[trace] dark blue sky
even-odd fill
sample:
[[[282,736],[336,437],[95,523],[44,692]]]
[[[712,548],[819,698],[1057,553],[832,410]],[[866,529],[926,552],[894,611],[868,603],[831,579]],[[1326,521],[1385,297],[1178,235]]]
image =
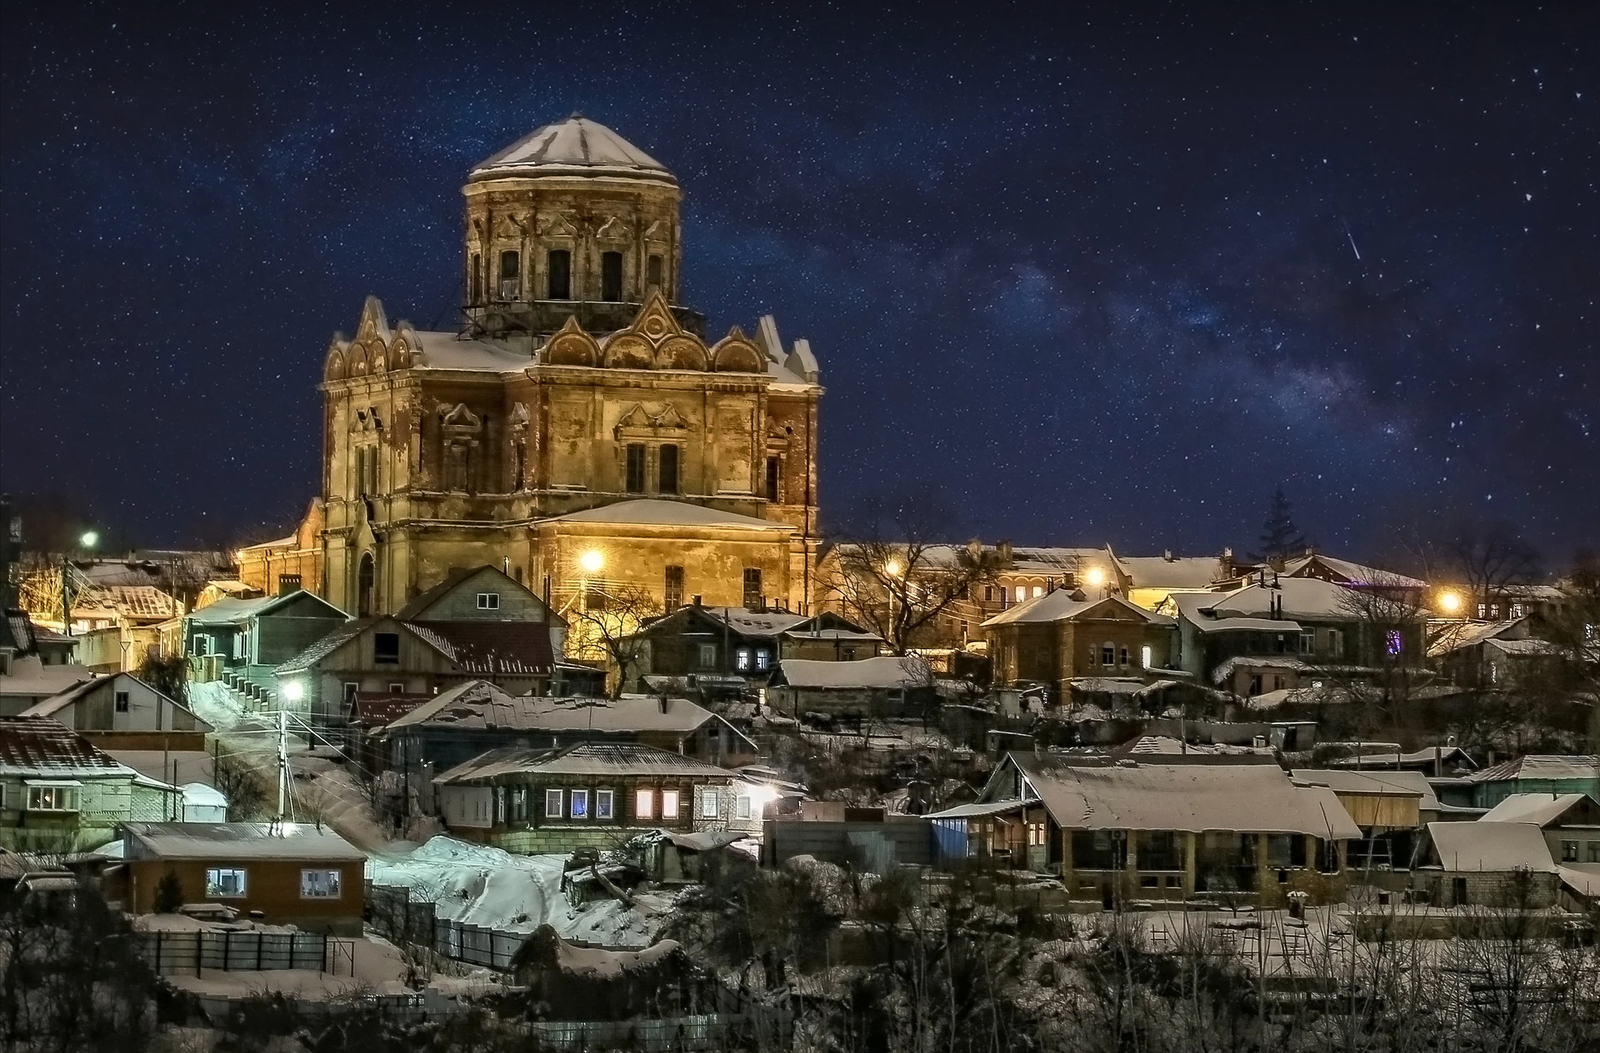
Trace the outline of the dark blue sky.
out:
[[[685,297],[722,329],[774,312],[784,339],[810,338],[825,380],[822,498],[826,518],[888,491],[940,486],[970,531],[1028,541],[1194,551],[1253,544],[1274,485],[1290,492],[1303,530],[1327,549],[1380,551],[1395,518],[1510,517],[1555,561],[1600,537],[1600,26],[1595,3],[1467,5],[1014,5],[978,5],[715,7],[684,5],[198,6],[34,5],[8,13],[4,34],[0,252],[0,472],[11,491],[65,490],[148,544],[291,523],[318,486],[320,366],[331,331],[352,329],[366,293],[420,326],[449,326],[457,294],[461,181],[470,165],[541,124],[579,108],[672,167],[686,190]]]

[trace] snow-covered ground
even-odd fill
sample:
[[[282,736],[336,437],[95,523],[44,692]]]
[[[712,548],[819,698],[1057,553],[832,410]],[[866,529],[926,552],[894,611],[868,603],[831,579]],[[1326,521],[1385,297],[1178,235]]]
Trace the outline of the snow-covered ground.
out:
[[[560,891],[565,855],[522,856],[440,835],[411,851],[367,860],[367,875],[375,884],[410,888],[412,901],[433,901],[441,918],[515,934],[530,934],[541,924],[549,923],[563,938],[611,948],[641,948],[654,943],[672,911],[674,896],[654,893],[635,894],[632,907],[615,900],[596,901],[572,908]]]

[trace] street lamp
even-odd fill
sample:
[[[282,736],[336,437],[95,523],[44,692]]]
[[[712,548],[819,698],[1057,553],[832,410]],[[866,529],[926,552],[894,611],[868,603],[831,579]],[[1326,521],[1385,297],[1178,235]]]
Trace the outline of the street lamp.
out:
[[[70,562],[68,554],[63,553],[61,560],[61,596],[63,620],[63,634],[69,637],[72,635],[71,607]],[[81,549],[91,550],[98,544],[99,536],[95,530],[87,530],[77,540]]]
[[[583,553],[580,558],[580,566],[585,574],[595,574],[601,569],[604,563],[603,554],[597,550],[590,550]]]
[[[79,540],[81,546],[86,549],[92,549],[98,544],[99,536],[96,531],[90,530],[82,534]]]
[[[1439,596],[1439,603],[1441,607],[1447,614],[1454,615],[1459,612],[1463,605],[1462,597],[1457,593],[1452,591],[1446,591]]]

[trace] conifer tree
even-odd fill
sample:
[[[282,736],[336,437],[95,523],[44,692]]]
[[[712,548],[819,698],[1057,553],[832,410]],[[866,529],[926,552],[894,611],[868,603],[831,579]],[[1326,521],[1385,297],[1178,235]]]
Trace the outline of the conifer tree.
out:
[[[184,903],[184,893],[181,881],[176,873],[168,869],[156,886],[153,906],[156,913],[163,914],[177,913]]]
[[[1259,561],[1279,560],[1303,553],[1307,546],[1307,541],[1293,521],[1290,502],[1281,486],[1276,488],[1269,502],[1269,510],[1258,543],[1259,549],[1252,557]]]

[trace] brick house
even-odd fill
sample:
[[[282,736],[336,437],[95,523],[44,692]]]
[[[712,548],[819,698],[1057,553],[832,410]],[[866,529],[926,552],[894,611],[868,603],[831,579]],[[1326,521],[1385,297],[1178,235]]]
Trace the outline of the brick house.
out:
[[[1058,754],[1011,754],[999,765],[976,802],[928,815],[940,861],[986,856],[1020,869],[1059,874],[1071,897],[1110,904],[1130,900],[1184,900],[1196,895],[1252,899],[1264,907],[1283,905],[1290,891],[1305,891],[1314,903],[1339,903],[1345,892],[1347,843],[1362,834],[1327,787],[1300,784],[1267,757],[1217,759],[1155,756],[1115,761]]]
[[[1560,883],[1559,874],[1539,826],[1533,822],[1438,822],[1427,824],[1428,842],[1424,862],[1413,875],[1414,886],[1428,893],[1429,903],[1444,907],[1480,906],[1540,909],[1555,904]]]
[[[1044,683],[1064,696],[1068,681],[1078,677],[1142,676],[1167,664],[1173,627],[1172,618],[1146,610],[1115,594],[1091,599],[1081,590],[1059,589],[999,613],[982,624],[996,683]]]
[[[640,832],[658,829],[680,832],[726,830],[759,837],[763,798],[733,772],[699,760],[638,743],[584,743],[553,749],[510,747],[492,750],[455,767],[433,780],[441,817],[453,835],[521,853],[567,853],[581,847],[613,848]]]
[[[169,871],[181,881],[185,903],[214,902],[231,906],[246,914],[260,910],[263,923],[290,924],[309,931],[360,936],[365,894],[365,854],[327,827],[306,823],[127,823],[124,833],[124,871],[116,887],[131,914],[153,913],[158,884]]]

